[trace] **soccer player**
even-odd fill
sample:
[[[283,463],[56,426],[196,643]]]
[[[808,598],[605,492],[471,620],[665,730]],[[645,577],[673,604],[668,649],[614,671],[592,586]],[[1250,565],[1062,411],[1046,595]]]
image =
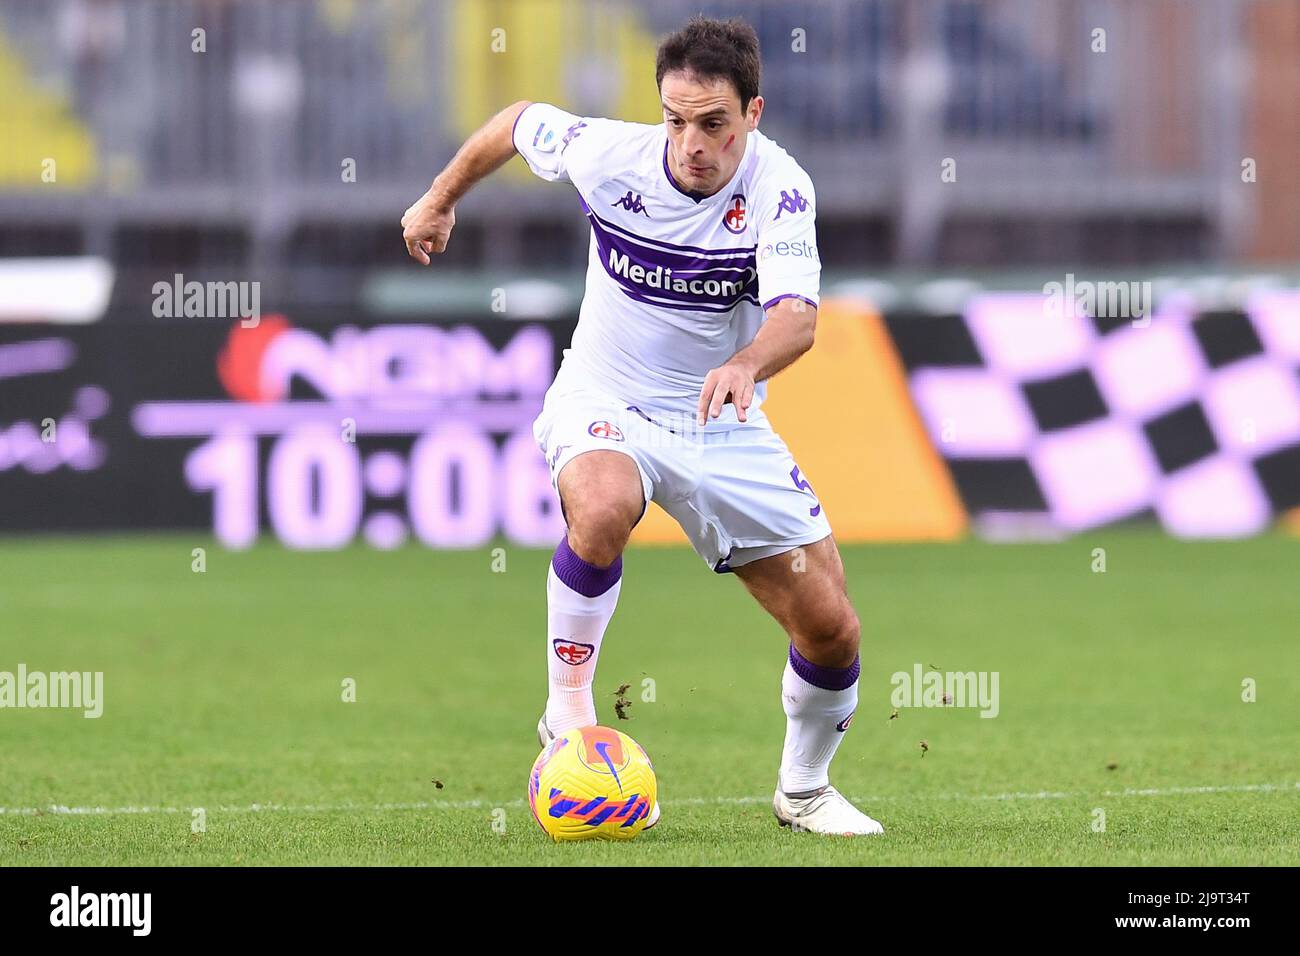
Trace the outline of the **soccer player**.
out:
[[[597,723],[591,688],[599,652],[620,592],[623,549],[651,499],[673,516],[713,571],[734,573],[787,633],[791,644],[780,687],[787,727],[773,805],[779,823],[810,832],[853,835],[884,831],[829,784],[828,767],[857,707],[859,622],[845,589],[842,561],[815,493],[761,409],[767,381],[813,346],[820,274],[814,223],[816,197],[810,178],[787,152],[758,130],[762,109],[758,39],[747,23],[697,18],[661,43],[655,68],[665,122],[655,126],[573,115],[551,104],[520,102],[504,110],[472,136],[402,219],[408,254],[424,265],[446,248],[460,197],[518,152],[537,176],[574,185],[592,230],[585,294],[577,327],[534,428],[561,502],[568,532],[553,556],[547,580],[549,698],[537,731],[543,746],[556,731]]]

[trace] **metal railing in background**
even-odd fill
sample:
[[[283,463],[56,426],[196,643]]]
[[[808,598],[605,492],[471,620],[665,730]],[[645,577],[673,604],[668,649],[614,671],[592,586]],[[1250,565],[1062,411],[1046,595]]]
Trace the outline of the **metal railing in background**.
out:
[[[87,251],[108,252],[122,223],[224,222],[251,231],[253,257],[283,258],[285,239],[305,222],[395,220],[480,119],[516,98],[553,99],[574,110],[618,115],[628,104],[654,115],[653,44],[700,8],[694,0],[384,0],[0,0],[0,101],[37,102],[49,113],[13,125],[5,148],[17,157],[0,180],[0,220],[68,221],[85,230]],[[932,260],[945,216],[1072,215],[1109,211],[1223,218],[1232,196],[1215,187],[1223,160],[1240,144],[1241,85],[1224,80],[1240,61],[1241,0],[735,0],[709,5],[710,14],[740,14],[755,24],[764,52],[765,128],[813,174],[823,208],[842,218],[883,217],[894,223],[900,261]],[[467,211],[483,211],[485,257],[507,265],[525,255],[523,231],[572,208],[572,197],[518,175],[467,200]],[[90,171],[83,183],[56,191],[41,182],[39,159],[51,151],[46,135],[66,125],[84,133]],[[493,53],[495,21],[512,26],[503,39],[521,54],[512,62]]]

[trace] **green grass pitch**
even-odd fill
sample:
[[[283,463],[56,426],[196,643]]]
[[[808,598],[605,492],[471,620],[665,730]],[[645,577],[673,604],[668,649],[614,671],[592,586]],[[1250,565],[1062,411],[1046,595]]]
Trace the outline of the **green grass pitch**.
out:
[[[23,539],[0,541],[0,671],[103,671],[104,716],[92,720],[70,710],[0,709],[0,865],[345,864],[1300,865],[1300,608],[1300,543],[1277,535],[1240,543],[1183,543],[1133,528],[1053,544],[845,546],[843,556],[864,632],[860,709],[832,769],[832,781],[887,827],[885,837],[853,840],[792,833],[776,826],[769,807],[784,725],[777,688],[787,641],[732,577],[713,575],[686,549],[636,549],[627,554],[621,603],[605,643],[596,688],[601,719],[635,736],[656,761],[663,823],[631,843],[551,845],[532,820],[523,798],[545,692],[544,575],[548,552],[506,548],[504,572],[494,571],[491,550],[437,553],[413,546],[389,552],[292,553],[270,543],[239,554],[208,546],[206,572],[191,571],[192,536]],[[921,665],[941,670],[999,672],[1000,714],[989,720],[970,707],[904,708],[891,720],[891,675]],[[630,721],[616,721],[613,690],[630,682]],[[1105,548],[1106,573],[1093,572],[1093,548]],[[1244,679],[1256,681],[1256,702],[1242,701]],[[343,702],[344,679],[355,680],[356,702]],[[205,809],[205,830],[193,833],[194,807]],[[653,679],[654,702],[641,700],[645,679]]]

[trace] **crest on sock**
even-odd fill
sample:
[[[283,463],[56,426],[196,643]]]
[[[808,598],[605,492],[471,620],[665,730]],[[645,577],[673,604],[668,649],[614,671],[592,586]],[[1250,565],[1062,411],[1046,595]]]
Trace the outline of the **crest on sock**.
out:
[[[592,656],[595,649],[594,645],[565,639],[554,639],[552,642],[555,655],[564,663],[573,666],[579,666],[587,662]]]

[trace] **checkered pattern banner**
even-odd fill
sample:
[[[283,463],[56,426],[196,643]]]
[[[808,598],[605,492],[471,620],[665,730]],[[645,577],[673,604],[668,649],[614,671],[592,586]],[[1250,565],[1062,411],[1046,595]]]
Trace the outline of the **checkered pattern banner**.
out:
[[[1049,316],[1041,294],[984,294],[972,297],[962,315],[893,314],[886,321],[905,365],[915,405],[976,524],[1003,517],[1036,515],[1062,531],[1077,532],[1135,518],[1153,518],[1171,533],[1183,536],[1240,537],[1264,530],[1279,512],[1300,505],[1300,291],[1256,293],[1242,311],[1204,312],[1170,300],[1146,320],[1102,319],[1078,313]]]

